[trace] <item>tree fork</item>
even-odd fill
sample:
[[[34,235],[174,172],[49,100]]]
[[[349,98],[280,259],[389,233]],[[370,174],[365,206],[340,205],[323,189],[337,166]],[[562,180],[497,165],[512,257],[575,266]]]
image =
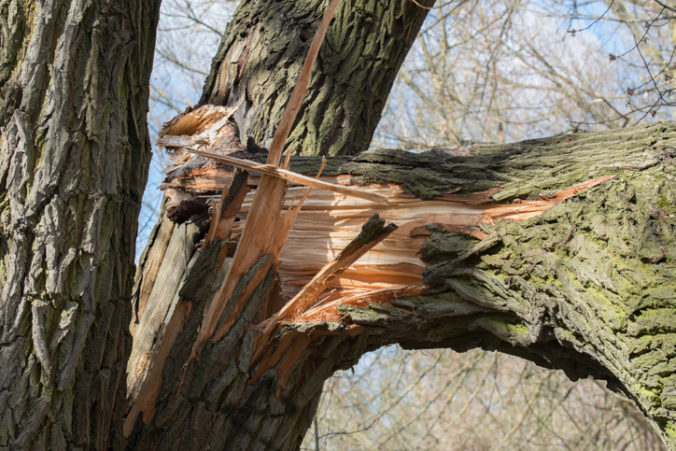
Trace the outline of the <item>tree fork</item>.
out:
[[[256,287],[235,317],[231,301],[218,321],[234,321],[220,340],[206,344],[189,360],[203,310],[220,286],[232,251],[231,241],[221,241],[195,252],[194,244],[207,232],[207,198],[220,199],[219,191],[233,172],[206,158],[187,158],[170,170],[165,187],[180,221],[191,218],[191,225],[175,225],[163,218],[144,261],[138,286],[141,321],[151,305],[155,319],[142,328],[158,343],[172,342],[151,401],[139,406],[145,420],[127,418],[130,446],[156,446],[274,448],[298,446],[314,412],[323,381],[338,368],[350,367],[362,353],[394,341],[411,348],[445,346],[463,350],[478,346],[524,356],[544,366],[563,368],[573,378],[590,375],[608,380],[613,388],[628,392],[669,443],[673,443],[672,415],[668,377],[674,371],[663,366],[650,375],[635,365],[634,356],[673,355],[673,330],[661,323],[657,340],[646,340],[644,332],[622,331],[639,311],[617,307],[608,310],[627,313],[607,327],[602,323],[610,318],[602,306],[631,304],[618,288],[604,283],[598,251],[583,253],[586,242],[606,244],[606,256],[627,257],[629,270],[655,275],[647,266],[660,268],[652,284],[663,284],[654,304],[668,311],[664,293],[673,292],[672,212],[673,194],[665,183],[673,183],[673,123],[655,127],[468,149],[443,149],[417,155],[405,152],[379,151],[329,160],[323,179],[391,198],[393,205],[377,206],[315,189],[297,219],[276,267],[265,254],[242,279],[239,290]],[[323,48],[302,116],[298,120],[286,150],[298,154],[355,154],[366,148],[395,73],[425,13],[406,2],[396,2],[385,11],[378,5],[346,2],[329,32],[328,45]],[[232,136],[240,137],[250,152],[267,148],[298,72],[310,33],[321,14],[310,2],[297,2],[285,16],[258,2],[249,2],[237,13],[212,68],[201,104],[242,105],[235,116],[238,129],[217,151],[228,155],[243,148]],[[265,322],[357,234],[358,229],[373,212],[398,224],[399,240],[384,240],[379,256],[409,259],[391,268],[369,260],[377,247],[333,281],[335,291],[289,321],[276,325],[277,333],[264,351],[254,347]],[[658,225],[641,229],[648,235],[640,247],[667,249],[638,266],[628,251],[638,218],[623,217],[644,210],[624,207],[627,182],[635,191],[654,179],[662,197]],[[129,366],[132,404],[158,348],[138,345]],[[314,175],[319,162],[310,158],[292,161],[292,171]],[[372,43],[389,55],[348,65]],[[284,17],[293,24],[273,46],[266,37],[282,28],[275,17]],[[240,236],[250,203],[244,199],[239,222],[233,222],[231,239]],[[159,274],[174,262],[183,275],[171,283]],[[180,237],[164,240],[175,227],[190,229],[188,242]],[[622,215],[622,233],[602,230]],[[353,73],[361,82],[331,67],[367,68]],[[625,344],[638,339],[643,347],[633,354]],[[178,334],[172,318],[184,311]],[[263,163],[265,156],[241,155]],[[267,357],[251,365],[254,353]],[[275,8],[291,8],[291,3],[277,2]],[[626,296],[641,296],[635,286]],[[587,239],[590,230],[602,238]],[[591,222],[576,226],[581,217]],[[292,197],[300,188],[289,188]],[[380,84],[373,77],[386,77]]]

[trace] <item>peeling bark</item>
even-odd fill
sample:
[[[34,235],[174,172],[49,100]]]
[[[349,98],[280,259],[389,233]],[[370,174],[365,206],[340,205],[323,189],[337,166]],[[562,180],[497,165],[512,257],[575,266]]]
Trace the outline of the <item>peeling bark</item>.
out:
[[[131,343],[127,327],[130,316],[130,290],[133,280],[134,248],[138,215],[150,157],[146,120],[148,87],[160,1],[118,1],[114,2],[1,0],[0,9],[0,237],[0,449],[31,449],[118,448],[122,446],[121,419],[124,411],[125,367]]]

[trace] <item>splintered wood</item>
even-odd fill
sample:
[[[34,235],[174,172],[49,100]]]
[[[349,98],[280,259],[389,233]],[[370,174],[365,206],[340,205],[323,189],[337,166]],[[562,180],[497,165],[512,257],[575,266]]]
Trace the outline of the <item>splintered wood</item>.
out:
[[[331,0],[315,33],[296,84],[275,132],[267,157],[267,164],[245,168],[259,170],[262,176],[247,216],[248,225],[244,228],[231,264],[222,286],[205,311],[202,323],[191,352],[190,359],[194,358],[199,349],[207,340],[218,341],[224,336],[236,321],[256,287],[260,284],[272,265],[276,264],[278,255],[308,192],[302,195],[298,206],[287,208],[286,214],[282,215],[288,177],[294,174],[287,171],[286,177],[280,176],[289,166],[289,154],[281,168],[279,166],[284,146],[307,91],[313,66],[326,33],[340,0]],[[207,132],[193,133],[198,141],[188,139],[181,147],[192,153],[205,152],[220,146],[211,137],[218,136],[219,130],[226,126],[233,112],[229,113],[206,126]],[[255,269],[255,265],[265,259],[267,263],[256,270],[245,287],[240,287],[244,275]],[[228,302],[232,305],[227,318],[222,317]],[[165,131],[164,139],[179,133]],[[311,186],[312,180],[305,176],[304,181]],[[231,164],[240,165],[250,163],[232,161]],[[211,220],[220,220],[219,215],[213,214]],[[194,145],[208,147],[198,150]],[[239,294],[233,299],[236,289]],[[222,204],[217,211],[224,209]],[[169,128],[175,129],[176,124]]]
[[[330,280],[343,272],[396,229],[394,224],[385,225],[385,221],[375,213],[366,223],[357,237],[347,245],[337,258],[325,266],[289,301],[276,313],[265,321],[266,325],[262,335],[258,338],[256,350],[262,352],[261,343],[268,342],[277,325],[284,321],[292,319],[312,307],[316,307],[316,302],[319,294],[325,290]],[[254,362],[258,360],[259,354],[254,356]]]
[[[292,183],[342,193],[350,196],[364,199],[373,202],[387,204],[388,202],[387,198],[378,194],[324,181],[320,179],[310,177],[277,167],[271,164],[261,164],[249,160],[196,149],[188,147],[187,151],[196,155],[205,157],[244,169],[258,172],[264,175],[282,179]],[[162,144],[164,139],[157,141]]]
[[[324,266],[307,284],[303,286],[298,294],[292,299],[276,314],[272,318],[269,326],[265,329],[264,333],[269,334],[277,322],[292,318],[313,305],[317,299],[318,295],[325,290],[330,280],[338,276],[396,229],[394,224],[385,225],[385,221],[375,214],[367,221],[359,235],[345,247],[335,260]]]
[[[234,156],[217,141],[209,139],[220,135],[233,111],[207,106],[186,112],[164,128],[158,143],[165,146],[184,144],[180,151],[183,159],[202,157],[251,171],[248,181],[241,179],[215,203],[212,223],[204,244],[229,237],[239,242],[228,277],[207,312],[197,342],[220,339],[236,319],[250,293],[273,264],[279,277],[282,297],[288,304],[262,324],[267,334],[282,321],[338,321],[338,305],[365,306],[375,302],[387,304],[392,297],[421,293],[424,289],[422,274],[424,264],[418,255],[430,233],[425,225],[435,223],[482,240],[487,235],[477,226],[502,220],[519,221],[536,216],[562,201],[612,177],[606,176],[580,183],[543,198],[501,203],[492,201],[491,196],[496,190],[469,194],[447,194],[431,200],[422,200],[404,193],[401,187],[391,184],[370,184],[355,186],[349,175],[315,178],[277,167],[275,159],[281,157],[279,148],[266,164]],[[192,169],[181,172],[164,186],[175,191],[200,195],[214,191],[217,184],[228,184],[234,172],[222,166],[210,166],[209,171],[187,164]],[[346,264],[345,255],[364,224],[374,213],[398,226]],[[243,275],[268,252],[272,258],[234,301],[230,298]],[[224,321],[221,317],[228,301],[235,306]],[[256,187],[255,192],[246,194],[249,187]],[[175,136],[180,133],[192,133],[192,136]]]
[[[278,272],[283,298],[290,300],[277,319],[285,321],[338,321],[338,305],[364,306],[373,302],[387,304],[392,297],[418,294],[424,290],[422,271],[425,265],[418,254],[430,234],[425,225],[434,223],[443,225],[447,229],[467,234],[483,240],[487,235],[478,228],[482,223],[493,223],[500,220],[519,221],[534,217],[566,199],[610,178],[605,176],[569,187],[546,198],[509,203],[492,203],[488,192],[469,195],[451,194],[431,200],[421,200],[413,196],[404,194],[400,186],[379,184],[363,185],[358,188],[388,197],[388,205],[377,204],[327,190],[313,190],[306,201],[291,230],[280,255]],[[362,227],[374,213],[399,226],[350,265],[326,278],[321,275],[338,262],[343,252],[359,234]],[[244,201],[240,212],[241,220],[234,225],[232,238],[236,238],[245,227],[251,200],[250,194]],[[290,202],[303,187],[290,187],[285,202]],[[304,299],[302,308],[292,307],[297,301],[290,301],[298,296],[313,297],[312,301]],[[336,183],[349,183],[349,176],[330,179]],[[317,291],[318,278],[322,289]],[[264,328],[268,329],[272,326],[267,323]]]

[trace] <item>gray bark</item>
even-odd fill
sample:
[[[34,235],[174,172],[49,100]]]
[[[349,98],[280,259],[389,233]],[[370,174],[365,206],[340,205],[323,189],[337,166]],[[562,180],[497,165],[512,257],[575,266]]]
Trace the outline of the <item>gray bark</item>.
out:
[[[670,447],[676,446],[676,309],[673,302],[676,289],[676,159],[676,124],[471,149],[464,157],[442,152],[376,151],[330,161],[328,174],[350,174],[353,183],[389,182],[425,200],[449,192],[471,195],[492,188],[489,202],[516,203],[523,199],[546,198],[557,190],[607,174],[615,177],[526,221],[481,224],[482,239],[429,223],[429,238],[421,251],[426,264],[426,293],[366,307],[342,306],[338,321],[284,323],[255,361],[256,325],[273,313],[277,280],[270,269],[257,281],[256,272],[270,262],[265,255],[240,282],[242,292],[253,279],[255,288],[236,319],[227,307],[221,320],[236,320],[224,337],[190,354],[203,313],[226,272],[229,241],[220,241],[198,251],[194,247],[206,230],[208,216],[198,212],[186,226],[161,218],[142,262],[135,298],[140,318],[136,337],[144,337],[145,346],[131,370],[142,382],[131,386],[130,401],[144,400],[140,416],[133,418],[127,444],[131,448],[287,449],[298,446],[311,422],[324,380],[337,369],[351,366],[366,351],[394,342],[410,348],[495,349],[527,358],[547,367],[563,369],[572,378],[595,376],[632,399]],[[120,421],[124,411],[124,367],[129,351],[130,290],[135,228],[149,157],[145,117],[157,2],[44,2],[0,1],[3,24],[0,59],[0,224],[2,235],[0,246],[0,406],[0,446],[18,448],[122,448]],[[353,0],[342,5],[320,59],[307,102],[287,148],[299,154],[356,154],[366,149],[394,76],[426,13],[407,0],[385,3]],[[244,104],[237,121],[249,151],[266,148],[290,91],[325,1],[244,2],[221,47],[205,89],[203,103]],[[317,160],[297,159],[292,169],[313,174]],[[142,384],[147,365],[159,365],[151,384]],[[201,191],[192,195],[219,197],[219,193]]]
[[[346,0],[341,2],[320,51],[306,99],[286,147],[293,154],[314,155],[356,154],[368,147],[398,70],[415,38],[427,12],[410,1],[383,2],[364,0]],[[268,147],[299,73],[316,28],[328,2],[324,0],[278,1],[271,5],[269,1],[256,0],[242,3],[228,27],[205,84],[200,104],[237,105],[244,97],[245,101],[236,114],[243,142],[250,149]]]
[[[137,220],[150,157],[146,120],[149,81],[160,1],[49,1],[1,0],[0,9],[0,237],[0,448],[24,449],[120,448],[125,392],[125,366],[131,342],[128,330]]]

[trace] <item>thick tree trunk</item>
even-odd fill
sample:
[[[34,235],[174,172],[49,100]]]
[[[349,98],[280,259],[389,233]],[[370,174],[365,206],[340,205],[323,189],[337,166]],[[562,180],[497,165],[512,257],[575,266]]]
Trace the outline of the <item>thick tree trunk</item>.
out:
[[[351,366],[364,352],[392,342],[412,348],[496,349],[528,358],[546,367],[563,369],[572,378],[595,376],[632,398],[669,444],[675,444],[673,379],[676,325],[673,298],[676,276],[674,162],[676,132],[674,124],[521,143],[427,152],[372,151],[353,158],[330,158],[322,177],[329,182],[358,187],[355,197],[314,189],[297,218],[277,262],[274,247],[250,267],[231,269],[233,248],[254,208],[245,189],[259,185],[257,177],[237,177],[221,206],[220,190],[233,180],[232,168],[181,152],[187,135],[202,136],[196,147],[222,156],[242,150],[232,125],[223,126],[224,109],[205,107],[187,113],[167,127],[165,143],[173,142],[179,156],[167,179],[168,213],[159,221],[143,259],[135,297],[138,316],[129,368],[129,413],[124,427],[131,447],[266,449],[297,447],[310,423],[324,381],[337,369]],[[237,106],[246,93],[235,118],[251,152],[267,146],[301,64],[302,18],[317,23],[313,2],[298,2],[286,14],[293,39],[264,51],[281,26],[254,1],[243,5],[218,56],[201,101]],[[347,62],[363,51],[350,38],[366,33],[363,42],[402,36],[401,30],[410,30],[408,45],[425,12],[405,1],[382,5],[347,1],[329,33],[342,38],[329,47],[335,54],[322,57],[305,108],[287,148],[303,154],[351,154],[365,149],[375,124],[368,117],[381,95],[380,87],[359,85],[355,97],[332,87],[344,78],[324,74],[333,57]],[[217,317],[211,316],[227,271],[244,271],[234,293]],[[397,64],[377,66],[396,57],[381,52],[376,60],[366,58],[362,79],[368,79],[372,71],[388,70],[385,85],[388,90]],[[291,170],[312,175],[320,168],[318,159],[295,158]],[[301,187],[291,187],[286,194],[286,217],[292,217],[292,199],[301,197]],[[349,267],[348,257],[367,250],[382,238],[382,242]],[[200,338],[207,321],[217,326],[205,341]],[[399,226],[395,232],[371,215],[375,213]],[[214,209],[215,224],[209,224],[208,200]],[[339,125],[327,105],[337,105]],[[275,8],[290,9],[286,2],[275,2]],[[399,46],[385,48],[404,57]],[[362,73],[363,66],[351,65],[353,73]]]
[[[137,220],[150,157],[146,120],[149,80],[160,1],[48,1],[0,0],[0,309],[0,449],[31,449],[118,448],[122,445],[121,424],[125,401],[125,367],[131,343],[128,328]]]

